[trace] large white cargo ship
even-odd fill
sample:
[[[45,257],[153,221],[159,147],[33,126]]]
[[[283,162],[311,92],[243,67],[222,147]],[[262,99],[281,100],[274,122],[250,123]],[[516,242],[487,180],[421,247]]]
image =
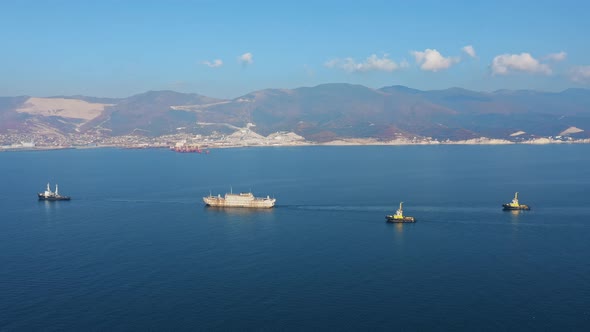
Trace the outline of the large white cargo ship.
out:
[[[271,208],[275,205],[276,199],[269,196],[265,197],[256,197],[250,192],[246,193],[241,193],[237,194],[231,193],[226,193],[223,198],[221,195],[214,196],[210,194],[209,196],[203,198],[203,200],[207,206],[218,207],[232,207],[255,208]]]

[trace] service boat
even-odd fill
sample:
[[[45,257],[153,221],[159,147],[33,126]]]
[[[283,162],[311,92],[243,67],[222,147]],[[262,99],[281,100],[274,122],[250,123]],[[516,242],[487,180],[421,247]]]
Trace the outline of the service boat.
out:
[[[518,200],[518,192],[516,192],[514,197],[512,201],[510,203],[502,204],[503,210],[530,210],[530,208],[529,206],[524,204],[520,204]]]
[[[219,194],[216,196],[210,195],[206,197],[203,197],[203,200],[207,206],[216,207],[229,207],[252,208],[271,208],[275,205],[276,199],[269,196],[265,197],[255,197],[251,192],[235,194],[232,192],[225,194],[223,198]]]
[[[41,193],[38,193],[38,196],[39,200],[52,201],[68,200],[69,201],[71,199],[70,196],[63,196],[59,195],[58,190],[58,186],[56,183],[56,187],[55,192],[52,192],[50,188],[50,184],[48,183],[45,191]]]
[[[400,203],[399,207],[394,215],[386,215],[386,218],[387,222],[396,223],[412,223],[416,222],[416,218],[409,216],[404,216],[403,213],[403,207],[402,209],[403,202],[400,202]]]

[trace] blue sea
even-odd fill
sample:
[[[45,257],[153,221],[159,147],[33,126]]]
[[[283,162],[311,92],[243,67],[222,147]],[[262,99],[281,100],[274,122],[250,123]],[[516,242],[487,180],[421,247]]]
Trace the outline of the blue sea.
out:
[[[0,331],[105,330],[222,330],[267,331],[282,330],[529,331],[590,331],[590,145],[503,146],[382,146],[215,149],[209,155],[180,154],[165,150],[98,149],[0,153]],[[230,190],[277,197],[277,206],[272,210],[214,209],[204,207],[202,197],[210,193],[222,195]],[[47,182],[59,184],[61,194],[73,196],[71,201],[39,202],[35,194],[44,190]],[[415,224],[387,224],[384,215],[393,213],[402,200],[405,214],[418,218]],[[532,211],[503,212],[500,205],[510,201],[518,190],[521,203],[531,205]]]

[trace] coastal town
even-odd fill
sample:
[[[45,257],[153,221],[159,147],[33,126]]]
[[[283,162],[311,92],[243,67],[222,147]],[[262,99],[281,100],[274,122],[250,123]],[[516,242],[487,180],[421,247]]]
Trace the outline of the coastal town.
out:
[[[575,139],[569,136],[557,136],[526,138],[512,137],[505,139],[488,138],[484,137],[462,140],[441,140],[429,137],[400,137],[390,140],[380,140],[369,138],[345,138],[321,143],[308,141],[303,137],[291,132],[277,132],[266,136],[260,135],[247,128],[238,130],[229,135],[215,133],[209,136],[182,133],[152,137],[136,135],[109,136],[94,134],[59,134],[53,135],[25,133],[10,133],[0,134],[0,151],[29,150],[75,149],[94,148],[122,148],[127,149],[168,148],[199,147],[207,150],[222,148],[280,146],[327,145],[431,145],[446,144],[479,145],[532,144],[590,143],[590,139]]]
[[[311,145],[302,137],[290,132],[277,132],[264,137],[248,129],[243,129],[228,135],[214,133],[207,136],[182,133],[155,137],[137,135],[107,136],[94,134],[65,134],[53,135],[17,133],[11,134],[0,134],[0,151],[21,150],[44,150],[74,148],[105,148],[109,147],[135,149],[152,148],[181,148],[185,146],[192,146],[210,149],[219,148],[254,146],[278,146]]]

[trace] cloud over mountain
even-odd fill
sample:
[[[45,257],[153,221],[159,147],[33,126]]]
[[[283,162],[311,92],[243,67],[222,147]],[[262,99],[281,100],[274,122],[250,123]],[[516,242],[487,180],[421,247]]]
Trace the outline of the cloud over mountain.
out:
[[[520,54],[504,54],[496,56],[493,60],[491,66],[492,74],[496,75],[505,75],[514,72],[538,73],[541,74],[550,75],[552,72],[551,68],[546,64],[541,63],[540,61],[536,59],[529,53],[524,52]]]
[[[460,62],[459,58],[455,57],[445,57],[439,52],[435,49],[426,49],[423,51],[414,51],[410,53],[415,57],[416,64],[419,64],[422,70],[437,72],[436,71],[447,69],[454,64]]]
[[[394,61],[389,58],[387,54],[385,54],[381,57],[379,57],[375,54],[373,54],[360,63],[350,57],[342,59],[337,58],[330,60],[325,63],[325,66],[329,68],[339,68],[349,72],[360,72],[379,71],[392,72],[402,67]]]
[[[579,66],[575,67],[570,70],[570,74],[569,76],[572,81],[579,83],[590,83],[590,65],[588,66]]]

